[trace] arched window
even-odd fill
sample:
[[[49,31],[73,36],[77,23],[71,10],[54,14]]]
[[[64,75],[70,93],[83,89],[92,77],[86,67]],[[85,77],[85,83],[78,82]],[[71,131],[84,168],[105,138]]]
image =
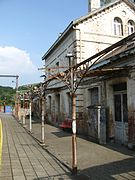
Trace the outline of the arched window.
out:
[[[123,29],[122,20],[120,18],[116,17],[115,19],[114,17],[114,35],[122,36],[123,34]]]
[[[135,25],[134,21],[130,20],[128,22],[128,35],[132,34],[135,30]]]

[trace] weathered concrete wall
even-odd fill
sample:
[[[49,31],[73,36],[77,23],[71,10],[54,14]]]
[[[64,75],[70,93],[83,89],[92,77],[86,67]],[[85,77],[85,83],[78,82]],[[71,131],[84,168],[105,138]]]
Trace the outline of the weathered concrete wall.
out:
[[[52,93],[47,95],[47,99],[48,99],[50,95],[51,97],[51,105],[48,103],[50,103],[48,100],[47,103],[47,111],[48,117],[50,122],[56,123],[58,126],[65,118],[69,117],[69,92],[66,88],[66,90],[60,91],[56,91]],[[58,101],[57,96],[59,93],[59,99]],[[51,112],[50,109],[50,105],[51,107]],[[58,102],[59,100],[59,104],[57,104]]]
[[[123,77],[116,77],[118,78],[114,78],[106,81],[106,100],[108,111],[108,118],[107,123],[108,131],[107,129],[108,133],[108,137],[111,141],[111,139],[115,139],[115,124],[116,126],[114,111],[114,98],[113,85],[115,84],[119,84],[125,82],[129,81],[128,80],[127,78]]]
[[[98,81],[94,83],[93,83],[89,81],[83,88],[84,88],[84,103],[83,116],[85,116],[86,121],[84,121],[87,128],[87,136],[96,140],[100,143],[106,143],[106,108],[104,102],[105,95],[104,94],[104,83]]]
[[[50,109],[49,99],[47,102],[47,113],[49,122],[57,126],[65,119],[67,118],[71,118],[71,111],[72,107],[71,106],[71,102],[70,98],[69,91],[70,90],[66,89],[65,90],[53,93],[47,95],[47,97],[48,99],[50,95],[51,97],[51,112]],[[87,134],[88,129],[87,124],[87,117],[83,111],[84,111],[84,99],[83,89],[81,88],[79,88],[76,93],[76,106],[77,124],[77,132],[80,134]],[[57,109],[56,105],[57,103],[56,94],[59,93],[60,95],[60,112],[58,113],[56,109]]]
[[[135,145],[135,69],[132,69],[130,72],[130,77],[128,83],[128,126],[129,130],[128,131],[129,143]]]

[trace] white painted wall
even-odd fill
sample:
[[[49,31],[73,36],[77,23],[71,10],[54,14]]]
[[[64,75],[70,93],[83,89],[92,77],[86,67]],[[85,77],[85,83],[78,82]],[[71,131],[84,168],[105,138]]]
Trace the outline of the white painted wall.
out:
[[[76,30],[74,29],[67,35],[65,39],[63,39],[56,49],[52,51],[50,55],[47,57],[45,65],[46,68],[52,68],[56,67],[56,63],[59,62],[59,66],[63,66],[67,67],[68,65],[68,60],[66,57],[67,53],[70,52],[74,53],[76,55],[76,59],[77,63],[78,63],[86,59],[111,45],[128,35],[128,28],[127,24],[129,20],[133,20],[135,23],[135,12],[126,5],[126,4],[122,2],[116,6],[111,7],[95,15],[94,15],[86,20],[81,22],[77,25],[75,26]],[[113,22],[115,17],[120,17],[123,23],[123,35],[125,36],[118,36],[114,35],[114,31]],[[68,114],[68,109],[66,94],[69,91],[67,90],[60,92],[61,100],[60,105],[61,103],[61,105],[60,109],[63,114]],[[82,106],[84,107],[90,104],[89,103],[88,93],[85,92],[91,87],[89,87],[84,90],[86,91],[80,90],[80,94],[84,94],[84,102],[80,101],[80,108],[82,110]],[[64,85],[58,81],[54,81],[49,84],[49,87],[58,87]],[[111,103],[107,105],[110,106],[112,102],[112,98],[108,92],[107,93],[108,103]],[[52,102],[55,102],[55,96],[53,92],[52,95]],[[58,71],[54,69],[51,73],[54,74]],[[131,98],[135,98],[135,94],[133,95],[132,93]],[[63,69],[60,69],[61,72],[67,68]],[[107,85],[108,90],[110,89],[109,85]],[[55,103],[54,106],[54,114],[55,112]],[[77,103],[79,103],[79,102],[78,100]],[[78,98],[79,100],[79,95]]]
[[[100,51],[115,43],[128,35],[128,22],[129,20],[133,20],[135,23],[135,12],[129,8],[126,4],[122,2],[116,6],[107,9],[107,10],[100,13],[99,13],[91,18],[89,18],[85,21],[79,24],[76,28],[80,29],[81,33],[81,37],[82,53],[82,60],[84,60],[95,54]],[[115,17],[120,17],[123,23],[123,35],[125,36],[118,36],[114,35],[114,27],[113,22]],[[78,62],[80,61],[78,58]]]
[[[100,12],[84,21],[79,23],[75,28],[58,46],[54,51],[53,50],[47,59],[46,58],[45,67],[48,68],[52,68],[56,67],[56,63],[59,62],[59,66],[63,66],[67,67],[68,65],[68,58],[66,58],[67,53],[70,52],[75,54],[77,59],[75,59],[78,63],[90,57],[100,51],[115,43],[121,39],[128,35],[128,21],[132,19],[135,23],[135,12],[129,8],[126,4],[122,2],[116,6],[112,7],[109,8],[104,11]],[[118,36],[114,35],[114,27],[113,22],[115,17],[120,17],[123,23],[123,36]],[[58,72],[54,68],[52,74]],[[67,68],[63,69],[63,68],[59,71],[63,71]]]

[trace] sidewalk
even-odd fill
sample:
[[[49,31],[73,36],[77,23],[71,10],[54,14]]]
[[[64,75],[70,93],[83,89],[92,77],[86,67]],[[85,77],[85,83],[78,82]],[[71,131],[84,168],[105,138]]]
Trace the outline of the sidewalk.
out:
[[[0,117],[2,121],[3,129],[3,137],[2,158],[2,164],[0,168],[0,180],[34,180],[55,179],[59,180],[66,179],[72,179],[71,175],[70,177],[71,172],[56,159],[52,156],[45,150],[41,147],[38,144],[25,130],[11,115],[0,114]]]
[[[77,137],[77,148],[78,170],[78,179],[80,178],[83,180],[87,179],[94,180],[105,180],[116,179],[120,180],[131,179],[135,179],[135,152],[130,150],[125,147],[124,146],[112,143],[113,144],[108,144],[104,146],[91,142],[83,138]],[[47,151],[49,152],[66,164],[67,166],[71,167],[72,154],[71,153],[72,148],[71,145],[71,134],[72,133],[64,132],[58,128],[46,124],[45,127],[45,143],[47,146]],[[41,138],[41,124],[37,121],[33,121],[32,128],[32,136],[39,140],[40,142]],[[28,132],[29,126],[29,121],[27,118],[26,123],[26,128]]]
[[[131,151],[124,147],[114,144],[108,144],[104,146],[91,142],[79,137],[77,139],[77,148],[78,170],[78,175],[75,177],[71,176],[71,170],[67,167],[71,167],[71,156],[72,158],[71,149],[71,133],[64,132],[58,128],[45,124],[45,140],[46,146],[44,149],[39,145],[35,139],[40,139],[41,135],[41,124],[38,122],[33,122],[32,127],[32,134],[27,133],[29,128],[29,120],[26,121],[26,127],[24,128],[10,115],[1,114],[0,117],[2,119],[3,129],[3,144],[2,161],[2,165],[0,168],[0,180],[49,180],[66,180],[70,179],[83,180],[112,180],[116,179],[120,180],[135,179],[135,152]]]

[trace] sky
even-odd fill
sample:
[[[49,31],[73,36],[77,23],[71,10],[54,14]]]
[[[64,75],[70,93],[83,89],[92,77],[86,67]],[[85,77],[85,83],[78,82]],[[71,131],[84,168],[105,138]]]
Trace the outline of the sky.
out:
[[[42,60],[42,57],[45,53],[55,41],[58,37],[59,33],[63,32],[68,25],[69,25],[71,21],[77,19],[82,16],[87,14],[88,10],[88,0],[0,0],[0,75],[6,74],[15,75],[19,75],[19,85],[23,85],[28,84],[42,82],[43,80],[40,76],[44,73],[37,69],[43,67],[44,63]],[[14,78],[4,78],[0,77],[0,85],[5,86],[15,86]]]

